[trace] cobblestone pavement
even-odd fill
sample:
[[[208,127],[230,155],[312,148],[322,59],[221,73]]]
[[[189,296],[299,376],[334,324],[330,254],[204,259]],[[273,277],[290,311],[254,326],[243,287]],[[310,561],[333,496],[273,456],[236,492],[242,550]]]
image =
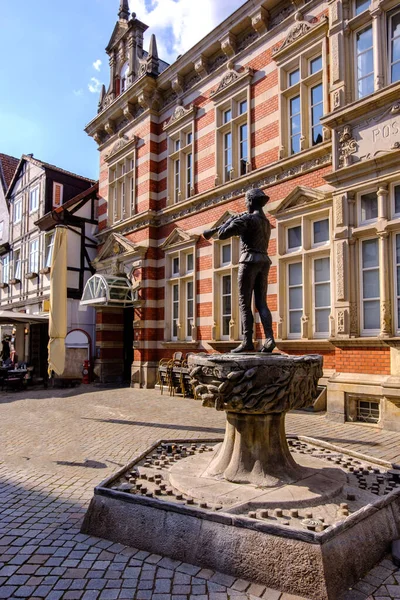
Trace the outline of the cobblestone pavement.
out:
[[[0,395],[0,599],[97,600],[129,599],[178,600],[297,600],[303,599],[191,565],[80,534],[79,527],[95,484],[131,460],[138,452],[158,439],[191,438],[215,438],[223,435],[225,414],[204,409],[195,401],[161,394],[157,391],[133,390],[128,388],[106,389],[84,386],[78,389],[18,392]],[[400,461],[400,434],[380,432],[373,428],[350,424],[342,425],[328,422],[322,414],[298,413],[288,416],[287,432],[317,437],[332,444],[396,463]],[[344,596],[342,600],[388,600],[400,597],[400,572],[387,556],[369,574]]]

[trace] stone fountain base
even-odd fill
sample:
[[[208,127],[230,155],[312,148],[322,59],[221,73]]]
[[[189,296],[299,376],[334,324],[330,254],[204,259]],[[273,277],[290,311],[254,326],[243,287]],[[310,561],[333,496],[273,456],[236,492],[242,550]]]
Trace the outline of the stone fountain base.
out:
[[[389,549],[391,541],[400,537],[400,472],[390,471],[390,465],[348,454],[331,446],[298,438],[289,438],[288,445],[292,459],[307,471],[305,477],[274,488],[216,480],[207,476],[207,469],[214,459],[222,440],[198,442],[180,440],[156,443],[126,467],[97,486],[82,527],[82,532],[229,574],[307,598],[318,600],[339,600],[340,594],[373,567]],[[195,469],[202,484],[192,483]]]

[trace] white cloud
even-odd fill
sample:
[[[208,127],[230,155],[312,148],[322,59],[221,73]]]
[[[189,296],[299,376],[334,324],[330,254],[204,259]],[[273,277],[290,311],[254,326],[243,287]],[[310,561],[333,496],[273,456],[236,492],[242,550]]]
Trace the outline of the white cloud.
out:
[[[150,29],[147,36],[152,33],[156,33],[160,58],[172,63],[178,55],[183,54],[199,41],[227,17],[243,4],[245,0],[202,0],[200,11],[199,4],[190,0],[149,0],[131,0],[131,10],[135,11],[139,19],[149,25]]]
[[[102,84],[101,83],[97,78],[93,77],[92,77],[88,85],[88,88],[91,93],[99,93],[101,89]]]
[[[93,61],[93,66],[96,71],[100,71],[101,69],[102,61],[99,59],[97,59],[94,63]]]

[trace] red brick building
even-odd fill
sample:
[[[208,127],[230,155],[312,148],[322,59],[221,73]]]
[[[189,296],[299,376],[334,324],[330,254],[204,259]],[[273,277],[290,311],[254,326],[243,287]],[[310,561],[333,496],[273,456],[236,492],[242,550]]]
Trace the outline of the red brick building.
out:
[[[158,361],[174,351],[229,351],[241,338],[237,295],[238,239],[205,241],[201,232],[244,210],[244,193],[252,187],[261,187],[272,198],[267,206],[273,230],[269,251],[273,264],[270,272],[268,297],[279,349],[293,353],[323,353],[328,413],[332,419],[377,422],[384,427],[400,429],[400,374],[400,184],[398,100],[400,73],[398,50],[400,5],[390,0],[246,1],[236,12],[170,66],[159,59],[154,35],[148,51],[143,50],[143,34],[148,27],[129,13],[128,1],[121,0],[119,18],[106,50],[110,58],[110,85],[102,90],[98,114],[85,129],[100,146],[99,254],[96,260],[97,280],[92,282],[91,301],[97,308],[97,357],[95,371],[103,381],[122,377],[124,371],[134,385],[154,386]],[[255,323],[255,339],[261,340],[260,322]]]

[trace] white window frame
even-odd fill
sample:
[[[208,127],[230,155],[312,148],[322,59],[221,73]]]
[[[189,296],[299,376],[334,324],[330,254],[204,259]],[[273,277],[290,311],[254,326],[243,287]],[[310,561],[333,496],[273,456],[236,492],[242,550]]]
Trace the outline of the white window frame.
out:
[[[0,221],[0,240],[2,240],[4,231],[4,221]]]
[[[171,340],[176,341],[178,340],[179,324],[180,300],[180,289],[179,282],[174,281],[171,285]],[[176,300],[174,295],[176,289],[178,293]],[[175,317],[175,309],[177,309],[177,314]],[[176,335],[174,330],[176,324]]]
[[[120,158],[109,165],[109,196],[111,205],[109,211],[112,224],[118,223],[134,215],[137,212],[135,186],[136,182],[135,173],[136,168],[135,151],[133,148],[129,153]]]
[[[370,28],[371,29],[372,37],[373,39],[373,23],[369,22],[358,28],[354,32],[354,47],[353,52],[354,60],[353,58],[354,66],[354,79],[355,99],[359,100],[367,97],[374,93],[375,89],[375,61],[374,52],[379,52],[381,49],[374,48],[373,42],[371,47],[372,49],[373,63],[373,71],[367,75],[365,75],[359,79],[358,76],[358,62],[357,41],[357,35]],[[361,80],[367,77],[371,76],[372,73],[373,85],[373,89],[369,94],[361,95],[359,93],[358,85]]]
[[[394,16],[400,14],[400,8],[396,7],[387,14],[387,32],[388,54],[388,69],[387,78],[388,84],[394,83],[392,79],[392,40],[393,38],[391,37],[392,25],[391,23]],[[395,82],[399,83],[400,79]],[[397,61],[398,64],[400,61]],[[389,37],[390,34],[390,39]]]
[[[194,326],[195,320],[195,281],[191,278],[185,280],[185,340],[190,341],[192,340],[192,330]],[[188,292],[190,284],[192,287],[192,294],[190,298]],[[193,313],[190,315],[189,313]]]
[[[232,321],[233,311],[233,287],[232,272],[224,272],[220,274],[220,297],[221,327],[220,338],[222,341],[226,341],[230,339],[230,322]],[[224,318],[228,313],[224,314],[224,298],[230,296],[231,308],[229,315],[228,333],[226,335],[224,332]],[[230,294],[224,294],[223,283],[225,277],[230,277]]]
[[[330,244],[330,223],[329,216],[325,216],[327,217],[319,218],[315,218],[310,221],[311,227],[311,247],[314,248],[318,248],[326,246]],[[314,231],[314,224],[323,221],[328,221],[328,239],[324,241],[320,242],[315,242]]]
[[[196,329],[196,308],[197,304],[196,291],[196,253],[194,244],[185,244],[178,250],[172,248],[165,250],[165,286],[166,290],[165,303],[166,324],[165,333],[167,341],[180,342],[193,342]],[[193,284],[192,310],[193,314],[191,318],[192,324],[190,330],[188,328],[188,313],[189,309],[188,288],[189,283]],[[174,286],[178,286],[178,301],[174,302]],[[193,257],[193,268],[189,270],[188,258],[191,254]],[[179,326],[177,329],[177,335],[174,335],[174,320]],[[178,317],[174,319],[174,306],[177,306]],[[174,271],[174,262],[178,260],[178,271]]]
[[[29,214],[31,214],[39,210],[39,190],[40,190],[39,186],[35,186],[34,188],[29,191]],[[35,199],[35,203],[33,203],[33,199]]]
[[[300,223],[296,224],[291,224],[286,227],[286,253],[290,254],[301,251],[303,248],[303,223]],[[289,230],[292,229],[297,228],[300,227],[301,241],[301,242],[300,246],[289,248]]]
[[[363,275],[364,271],[363,266],[363,243],[370,240],[376,241],[378,248],[378,267],[369,268],[368,270],[378,269],[378,275],[380,275],[379,252],[379,239],[375,237],[367,237],[360,240],[359,259],[359,265],[360,281],[359,292],[361,336],[366,337],[376,337],[380,332],[380,308],[379,311],[379,328],[375,329],[366,329],[364,326],[364,308],[363,285]],[[379,308],[381,304],[380,292],[379,288],[379,297],[375,298],[374,300],[370,298],[365,301],[375,301],[379,300]]]
[[[39,238],[35,238],[35,239],[30,241],[29,244],[29,273],[37,273],[39,272],[40,264],[40,259],[39,250],[40,252],[39,243]],[[37,249],[33,251],[32,249],[34,245],[35,245]],[[31,258],[34,256],[38,257],[35,259]]]
[[[251,113],[250,109],[251,103],[250,90],[247,86],[220,102],[216,106],[216,180],[218,184],[227,183],[233,179],[245,176],[251,169]],[[230,150],[231,164],[228,164],[227,155],[226,136],[230,134]],[[241,131],[244,124],[247,128],[246,138],[241,139]],[[246,156],[242,158],[242,150],[245,142]],[[242,112],[242,104],[246,102],[246,110]],[[231,114],[228,120],[224,117],[227,113]],[[245,170],[243,168],[244,160],[246,164]]]
[[[233,237],[226,240],[214,240],[213,248],[213,320],[215,324],[213,338],[216,341],[237,341],[243,339],[242,326],[239,309],[238,290],[238,277],[240,250],[240,242],[238,237]],[[229,328],[229,335],[223,334],[223,277],[229,275],[231,278],[231,316],[230,320],[232,323]],[[223,262],[223,247],[230,247],[230,262]]]
[[[378,192],[377,188],[373,188],[361,191],[357,195],[357,204],[358,222],[359,226],[370,225],[368,224],[376,223],[378,219],[379,202],[378,199]],[[376,194],[377,198],[377,217],[372,219],[362,220],[362,197],[366,195],[372,193]]]
[[[55,232],[54,231],[50,233],[45,235],[45,265],[43,266],[50,268],[51,266],[53,249],[54,247],[55,236]]]
[[[232,245],[230,239],[228,242],[222,243],[221,242],[220,249],[220,265],[224,267],[232,264]],[[223,249],[229,247],[230,260],[228,261],[224,261],[223,254]]]
[[[5,254],[2,260],[2,282],[8,284],[9,284],[10,280],[10,254]]]
[[[168,149],[168,205],[176,204],[193,196],[195,192],[195,146],[194,142],[195,138],[194,123],[193,119],[180,128],[170,133],[167,139]],[[188,159],[189,155],[191,158],[191,164],[189,169]]]
[[[304,262],[302,258],[299,260],[292,260],[286,262],[287,299],[287,339],[301,339],[302,335],[301,327],[302,319],[304,312]],[[290,286],[289,272],[290,266],[296,264],[301,264],[302,280],[301,284]],[[290,288],[297,288],[301,287],[302,293],[302,304],[301,308],[290,309]],[[300,324],[300,333],[292,333],[290,330],[290,312],[299,312],[301,311]]]
[[[391,207],[391,212],[392,218],[400,218],[400,210],[396,214],[395,199],[395,191],[396,187],[398,187],[400,191],[400,183],[398,180],[397,182],[393,182],[390,186]]]
[[[13,224],[17,224],[21,222],[22,218],[22,198],[18,198],[14,203],[13,214]]]
[[[13,269],[14,271],[13,275],[14,279],[21,280],[22,276],[22,250],[23,249],[19,248],[15,250],[14,251]]]
[[[330,254],[317,254],[312,257],[312,293],[313,299],[312,304],[313,314],[312,312],[313,327],[312,327],[314,339],[324,339],[328,338],[330,334],[329,317],[328,318],[328,326],[327,331],[321,332],[316,332],[316,312],[319,310],[329,310],[331,316],[333,303],[332,294],[332,262]],[[324,259],[329,259],[329,279],[323,282],[315,282],[315,261]],[[325,285],[329,282],[329,296],[330,302],[329,306],[323,307],[316,307],[316,288],[320,285]],[[304,272],[304,265],[303,267],[303,274]]]

